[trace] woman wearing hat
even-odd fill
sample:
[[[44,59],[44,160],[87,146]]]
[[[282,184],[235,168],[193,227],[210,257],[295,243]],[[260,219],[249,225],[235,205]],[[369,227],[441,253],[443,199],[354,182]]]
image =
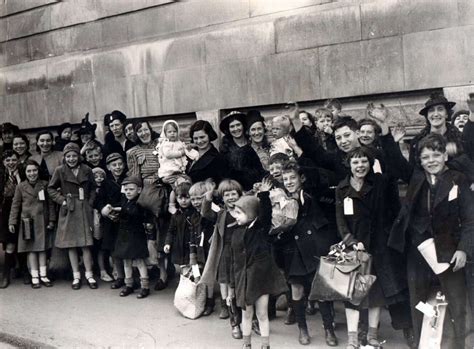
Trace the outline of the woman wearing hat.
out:
[[[40,179],[45,180],[49,180],[51,177],[53,172],[56,168],[62,164],[63,155],[62,152],[57,151],[53,150],[53,135],[50,131],[44,130],[36,134],[36,146],[37,154],[35,154],[30,158],[40,164]]]
[[[104,116],[104,125],[109,129],[105,136],[104,153],[105,157],[112,153],[119,153],[125,157],[127,151],[135,146],[135,143],[129,140],[125,135],[125,124],[127,117],[125,114],[118,110],[115,110],[110,113]]]
[[[86,271],[85,273],[86,281],[91,289],[97,289],[97,283],[93,276],[93,260],[90,248],[93,244],[93,237],[92,233],[93,221],[93,204],[96,195],[95,190],[95,185],[92,171],[88,166],[81,163],[80,156],[80,149],[78,145],[74,143],[68,143],[64,148],[63,152],[64,156],[64,163],[56,168],[50,181],[48,187],[48,193],[52,200],[60,206],[58,217],[58,224],[55,241],[55,246],[62,249],[67,249],[71,266],[73,271],[73,276],[72,289],[77,290],[81,288],[81,276],[79,266],[78,248],[82,248],[83,259]]]
[[[264,119],[258,110],[250,110],[247,114],[246,122],[247,126],[247,132],[250,139],[250,144],[254,150],[257,154],[264,169],[268,171],[269,162],[270,154],[270,144],[266,136],[266,129]]]
[[[220,129],[224,134],[220,150],[222,154],[226,159],[229,171],[228,176],[237,181],[242,185],[245,191],[252,189],[254,183],[260,182],[265,175],[265,171],[255,150],[252,148],[246,135],[247,128],[246,119],[246,115],[237,111],[233,111],[226,116],[220,123]]]
[[[225,159],[214,146],[212,142],[219,138],[211,125],[208,121],[198,120],[191,125],[189,133],[190,133],[191,143],[195,145],[197,150],[199,153],[199,157],[193,161],[188,162],[187,173],[191,178],[193,183],[204,181],[210,178],[217,184],[226,176],[225,165]]]

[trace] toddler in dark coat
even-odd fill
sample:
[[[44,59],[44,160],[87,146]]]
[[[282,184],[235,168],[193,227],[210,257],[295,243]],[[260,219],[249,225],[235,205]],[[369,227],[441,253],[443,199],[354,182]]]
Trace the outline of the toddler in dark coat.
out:
[[[114,250],[113,256],[117,258],[123,259],[125,278],[125,285],[120,294],[121,298],[127,296],[133,293],[132,262],[135,262],[140,274],[141,288],[137,298],[146,298],[149,294],[149,283],[148,272],[145,260],[148,256],[148,252],[146,230],[145,225],[149,229],[153,222],[152,214],[140,206],[137,201],[142,188],[142,183],[139,177],[131,176],[124,179],[122,183],[122,189],[125,196],[120,208],[114,208],[114,210],[119,211],[119,228]]]
[[[269,348],[269,330],[268,307],[269,296],[283,294],[287,289],[283,275],[279,270],[274,261],[271,252],[271,245],[269,241],[269,233],[272,222],[272,208],[269,195],[271,184],[270,180],[264,179],[260,187],[258,197],[252,196],[243,196],[236,202],[233,214],[238,225],[244,228],[236,231],[232,236],[231,249],[232,266],[231,289],[228,299],[228,304],[235,295],[237,307],[242,308],[242,329],[244,341],[244,348],[251,348],[251,343],[252,320],[255,308],[261,331],[263,349]]]

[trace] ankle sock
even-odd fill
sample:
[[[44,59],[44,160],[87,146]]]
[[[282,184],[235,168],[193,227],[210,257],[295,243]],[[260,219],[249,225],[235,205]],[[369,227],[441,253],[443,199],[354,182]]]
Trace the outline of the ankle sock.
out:
[[[378,340],[378,328],[369,327],[367,334],[367,339],[368,341],[373,340]]]
[[[149,287],[149,278],[140,278],[140,280],[141,288],[148,289]]]
[[[86,279],[93,278],[93,272],[91,271],[86,271],[85,274]]]
[[[243,344],[246,345],[250,345],[251,343],[251,335],[245,336],[244,334],[243,339]]]
[[[125,278],[125,285],[128,287],[133,287],[133,278]]]
[[[40,266],[39,269],[39,275],[42,277],[46,277],[47,275],[47,267],[45,266]]]
[[[35,284],[39,284],[39,274],[38,270],[31,270],[32,283]]]
[[[81,279],[81,275],[80,272],[73,272],[73,279],[79,279],[79,280]]]

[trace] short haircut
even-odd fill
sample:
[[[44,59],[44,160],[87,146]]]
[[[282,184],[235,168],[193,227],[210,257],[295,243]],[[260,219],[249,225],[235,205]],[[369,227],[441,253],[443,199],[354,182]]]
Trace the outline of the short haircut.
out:
[[[346,126],[350,128],[350,129],[354,131],[358,131],[359,129],[357,122],[350,116],[343,116],[345,117],[341,117],[334,123],[333,128],[334,132],[337,130]]]
[[[279,116],[275,116],[272,120],[272,123],[279,123],[279,124],[284,126],[285,127],[289,130],[291,130],[291,122],[288,116],[284,115],[277,115]]]
[[[438,151],[444,153],[446,152],[446,141],[443,136],[435,133],[430,133],[419,141],[417,148],[418,156],[419,156],[424,148],[429,149],[434,151]]]
[[[200,181],[192,185],[189,190],[189,195],[192,196],[201,196],[205,194],[209,189],[210,185],[204,181]]]
[[[178,184],[175,189],[175,191],[176,197],[183,196],[188,196],[191,194],[189,193],[191,186],[191,184],[187,182],[183,182],[183,183]]]
[[[18,159],[19,159],[19,155],[17,153],[10,149],[6,150],[5,150],[2,155],[2,161],[10,157],[14,156]]]
[[[40,166],[36,161],[31,159],[27,159],[24,164],[24,168],[26,171],[27,166],[34,166],[38,168],[39,170]]]
[[[365,125],[369,125],[373,126],[376,135],[381,135],[381,129],[377,122],[374,121],[374,120],[366,118],[363,119],[359,120],[358,125],[359,129],[359,131],[361,127]]]
[[[88,151],[97,150],[102,153],[102,145],[97,142],[98,141],[92,140],[89,144],[89,146],[85,149],[86,155]]]
[[[293,172],[294,172],[301,176],[305,174],[304,173],[302,169],[296,161],[292,160],[291,160],[286,163],[282,170],[282,173]]]
[[[26,151],[29,151],[30,146],[30,142],[28,137],[24,134],[22,133],[18,133],[13,136],[13,141],[16,138],[20,138],[26,143],[26,147],[27,147]]]
[[[54,141],[54,137],[51,131],[47,130],[42,130],[37,133],[35,139],[36,137],[36,143],[38,143],[39,138],[43,135],[49,135],[51,138],[52,143]],[[36,151],[39,153],[41,153],[41,151],[37,144],[36,146]],[[53,149],[52,147],[51,149]]]
[[[233,191],[233,190],[237,191],[240,196],[242,195],[243,190],[241,184],[235,180],[231,179],[223,179],[220,183],[217,190],[220,196],[223,197],[224,193],[228,191]]]
[[[324,106],[325,107],[329,109],[330,109],[333,107],[340,111],[342,110],[342,106],[341,102],[337,99],[329,99],[325,101]]]
[[[277,154],[273,154],[269,159],[269,165],[276,163],[279,163],[285,165],[290,161],[290,159],[288,155],[284,153],[275,153]]]
[[[333,119],[333,115],[330,109],[323,107],[324,108],[319,108],[315,110],[315,119],[318,120],[321,118],[329,118]]]
[[[197,120],[191,125],[189,133],[191,139],[191,143],[193,143],[193,136],[195,132],[200,131],[204,131],[204,133],[208,135],[209,139],[210,143],[211,142],[217,139],[218,137],[212,126],[208,121],[202,120]]]
[[[365,157],[367,158],[369,162],[371,167],[372,167],[374,163],[374,159],[373,155],[369,150],[368,148],[364,147],[357,147],[349,152],[346,157],[346,161],[348,166],[350,166],[350,160],[353,158],[361,158]]]

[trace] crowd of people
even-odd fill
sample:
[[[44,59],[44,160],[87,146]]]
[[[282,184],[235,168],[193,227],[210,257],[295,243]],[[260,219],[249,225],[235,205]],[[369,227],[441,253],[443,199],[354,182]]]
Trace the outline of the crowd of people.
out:
[[[47,129],[36,134],[36,152],[30,149],[29,139],[17,126],[7,122],[1,126],[0,203],[0,238],[5,254],[1,288],[8,288],[12,269],[19,268],[33,289],[53,286],[51,270],[61,252],[67,254],[73,290],[79,290],[84,282],[92,289],[98,288],[98,278],[118,290],[121,297],[129,296],[139,287],[137,298],[146,298],[150,293],[150,270],[159,270],[154,290],[159,291],[167,287],[172,267],[193,266],[198,282],[206,286],[207,297],[203,317],[214,312],[216,298],[220,299],[219,318],[230,320],[232,338],[243,339],[243,348],[251,348],[252,329],[261,335],[261,348],[269,348],[270,321],[275,315],[277,298],[284,294],[288,305],[284,324],[297,324],[299,344],[306,345],[311,341],[305,317],[319,309],[327,346],[338,346],[338,339],[334,330],[334,301],[310,298],[317,283],[313,282],[319,266],[319,258],[327,255],[336,244],[349,250],[366,251],[372,256],[372,273],[377,279],[361,304],[344,301],[348,336],[347,349],[354,349],[363,344],[381,347],[378,334],[381,308],[388,308],[393,329],[403,331],[409,347],[416,348],[420,337],[423,314],[415,308],[419,301],[426,301],[434,287],[439,287],[448,300],[448,318],[454,334],[450,339],[451,348],[463,348],[466,335],[466,308],[474,310],[474,280],[471,261],[474,231],[474,114],[467,110],[454,111],[455,104],[438,94],[430,96],[420,114],[426,117],[426,127],[411,141],[408,160],[403,155],[398,144],[405,136],[404,127],[390,125],[389,110],[382,105],[368,104],[366,118],[357,121],[344,113],[339,100],[329,100],[313,113],[299,109],[296,103],[267,124],[259,111],[231,112],[222,119],[219,126],[221,137],[219,150],[212,143],[219,138],[209,121],[197,120],[189,127],[190,144],[180,140],[180,126],[175,120],[167,120],[158,134],[147,121],[129,119],[117,109],[103,116],[107,131],[103,143],[96,138],[96,126],[86,115],[78,128],[66,122],[56,128],[57,136]],[[434,264],[426,259],[419,246],[429,243],[435,251]],[[406,196],[400,198],[399,181],[408,183]],[[469,109],[474,110],[474,98],[468,98]]]

